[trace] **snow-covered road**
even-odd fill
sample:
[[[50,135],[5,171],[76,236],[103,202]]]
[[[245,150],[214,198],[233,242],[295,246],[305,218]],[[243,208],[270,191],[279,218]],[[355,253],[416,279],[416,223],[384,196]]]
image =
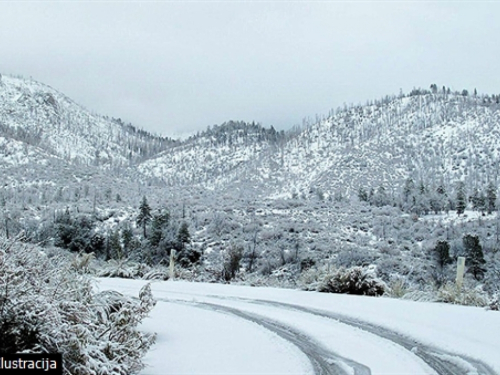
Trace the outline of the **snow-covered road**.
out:
[[[154,282],[151,287],[158,302],[150,317],[143,325],[144,330],[158,332],[158,341],[145,359],[147,366],[142,375],[191,374],[346,374],[442,374],[487,375],[500,374],[500,313],[476,308],[368,297],[327,294],[270,288],[256,288],[241,286],[179,282]],[[113,279],[100,279],[100,289],[112,289],[135,296],[146,281]]]

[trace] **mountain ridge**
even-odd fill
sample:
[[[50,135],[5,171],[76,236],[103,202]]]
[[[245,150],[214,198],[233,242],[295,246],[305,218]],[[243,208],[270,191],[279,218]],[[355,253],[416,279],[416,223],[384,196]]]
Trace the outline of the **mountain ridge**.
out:
[[[175,142],[171,139],[157,136],[124,123],[119,119],[112,119],[91,113],[65,95],[47,85],[35,81],[3,75],[0,79],[0,127],[3,134],[31,145],[43,148],[50,154],[75,163],[86,164],[120,165],[124,166],[138,161],[165,148],[167,144]]]
[[[233,121],[211,127],[182,141],[154,135],[114,119],[92,114],[48,85],[3,75],[0,79],[0,126],[4,149],[9,138],[25,144],[25,155],[42,155],[32,160],[56,157],[72,163],[123,168],[131,168],[145,178],[154,178],[170,186],[198,185],[210,189],[227,189],[236,184],[257,184],[264,194],[279,197],[319,190],[328,196],[353,196],[362,187],[375,189],[383,185],[394,193],[408,177],[435,186],[444,180],[448,191],[454,191],[454,184],[463,179],[471,192],[478,184],[484,185],[490,180],[497,181],[498,176],[500,132],[500,106],[496,95],[469,95],[465,92],[438,91],[435,85],[431,85],[431,90],[415,89],[408,95],[391,96],[363,105],[354,105],[333,111],[326,117],[304,127],[278,132],[272,127],[266,128],[259,124]]]

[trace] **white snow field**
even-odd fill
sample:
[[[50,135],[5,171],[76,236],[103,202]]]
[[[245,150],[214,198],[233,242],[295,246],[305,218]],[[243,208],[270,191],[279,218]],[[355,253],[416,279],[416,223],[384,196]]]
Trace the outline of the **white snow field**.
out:
[[[393,299],[322,293],[293,290],[217,284],[194,283],[179,281],[152,282],[153,295],[159,301],[148,319],[142,325],[143,330],[158,332],[157,342],[145,358],[146,367],[141,375],[273,374],[339,374],[343,375],[368,374],[378,375],[431,374],[462,374],[467,375],[500,374],[500,313],[480,308]],[[98,280],[100,290],[110,289],[136,296],[147,280],[101,279]]]

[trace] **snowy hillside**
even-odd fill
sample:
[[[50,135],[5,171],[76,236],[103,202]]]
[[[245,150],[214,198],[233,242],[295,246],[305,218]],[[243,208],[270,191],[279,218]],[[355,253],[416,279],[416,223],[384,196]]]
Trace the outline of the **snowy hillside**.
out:
[[[254,123],[228,121],[179,142],[155,136],[115,120],[90,113],[54,89],[31,80],[2,76],[0,87],[0,169],[2,173],[0,234],[7,236],[23,235],[26,241],[65,248],[70,251],[94,253],[99,260],[115,262],[116,269],[96,272],[142,276],[145,267],[168,266],[171,249],[177,250],[178,273],[189,279],[221,282],[235,279],[256,285],[276,285],[314,290],[325,286],[325,280],[338,270],[359,267],[376,271],[389,294],[403,296],[417,291],[431,294],[433,300],[463,302],[459,296],[449,296],[448,284],[454,280],[454,263],[459,255],[473,262],[466,276],[466,286],[475,297],[473,304],[484,305],[499,291],[500,269],[500,229],[497,175],[498,171],[500,135],[500,108],[497,95],[466,95],[445,89],[419,90],[356,106],[347,106],[304,126],[280,132]]]
[[[258,124],[230,121],[219,126],[215,126],[195,136],[191,137],[180,144],[141,164],[138,169],[145,175],[157,177],[169,186],[181,186],[185,185],[205,187],[214,190],[223,190],[229,187],[251,185],[272,181],[272,171],[267,165],[275,156],[277,147],[286,139],[284,132],[276,132],[273,128],[267,129]]]
[[[127,165],[132,162],[142,159],[165,148],[170,140],[153,136],[144,131],[140,131],[131,126],[123,124],[120,120],[115,120],[94,114],[83,108],[66,96],[48,86],[35,81],[7,76],[0,76],[0,127],[2,135],[42,149],[46,152],[72,162],[88,165]]]
[[[28,159],[37,162],[51,155],[73,163],[122,167],[142,161],[136,170],[145,178],[154,178],[170,187],[183,186],[206,188],[222,191],[236,188],[253,190],[263,197],[281,197],[318,191],[327,196],[356,196],[360,187],[370,190],[383,186],[391,194],[396,193],[408,177],[433,187],[443,183],[447,192],[454,192],[458,181],[463,180],[468,191],[497,180],[500,136],[500,106],[496,95],[469,95],[448,90],[414,90],[411,94],[389,97],[364,105],[352,106],[332,111],[331,115],[299,129],[278,132],[258,124],[231,121],[181,141],[158,137],[124,124],[120,119],[111,119],[91,113],[50,87],[32,80],[2,76],[0,80],[0,125],[3,147],[7,157],[3,162],[12,164],[12,149],[20,149],[21,143],[7,145],[7,139],[23,143],[24,156],[17,162],[26,163]]]
[[[390,98],[371,104],[338,110],[336,114],[305,129],[296,139],[288,143],[284,153],[285,157],[284,169],[290,174],[290,180],[300,181],[308,187],[318,187],[329,193],[340,192],[345,195],[356,194],[360,187],[377,188],[381,185],[393,193],[409,177],[435,187],[444,181],[447,189],[453,191],[453,185],[461,180],[465,181],[468,189],[497,180],[499,158],[500,126],[500,107],[496,101],[487,96],[470,98],[460,94],[432,93],[425,91],[417,91],[410,95]]]
[[[346,196],[356,195],[360,187],[378,189],[381,185],[392,194],[401,189],[405,180],[409,178],[435,188],[442,183],[448,192],[454,192],[458,181],[464,181],[467,191],[497,180],[499,160],[500,128],[500,107],[495,96],[465,96],[461,93],[414,90],[411,94],[391,97],[362,106],[353,106],[338,110],[330,116],[297,130],[279,133],[249,124],[230,122],[200,134],[142,164],[139,169],[144,175],[157,177],[170,186],[185,185],[223,190],[238,187],[259,186],[260,195],[280,197],[319,190],[327,196],[339,195]]]

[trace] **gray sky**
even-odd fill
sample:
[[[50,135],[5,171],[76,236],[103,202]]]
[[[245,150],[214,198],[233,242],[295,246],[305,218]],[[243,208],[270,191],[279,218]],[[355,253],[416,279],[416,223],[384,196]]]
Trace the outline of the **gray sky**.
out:
[[[304,117],[327,114],[329,110],[347,103],[359,103],[419,87],[428,88],[431,83],[457,90],[477,88],[479,93],[500,94],[500,2],[403,2],[245,1],[181,1],[177,2],[157,1],[0,1],[0,73],[30,76],[61,91],[93,112],[120,118],[147,130],[170,136],[193,132],[230,119],[261,122],[265,126],[273,125],[280,130],[301,123]]]

